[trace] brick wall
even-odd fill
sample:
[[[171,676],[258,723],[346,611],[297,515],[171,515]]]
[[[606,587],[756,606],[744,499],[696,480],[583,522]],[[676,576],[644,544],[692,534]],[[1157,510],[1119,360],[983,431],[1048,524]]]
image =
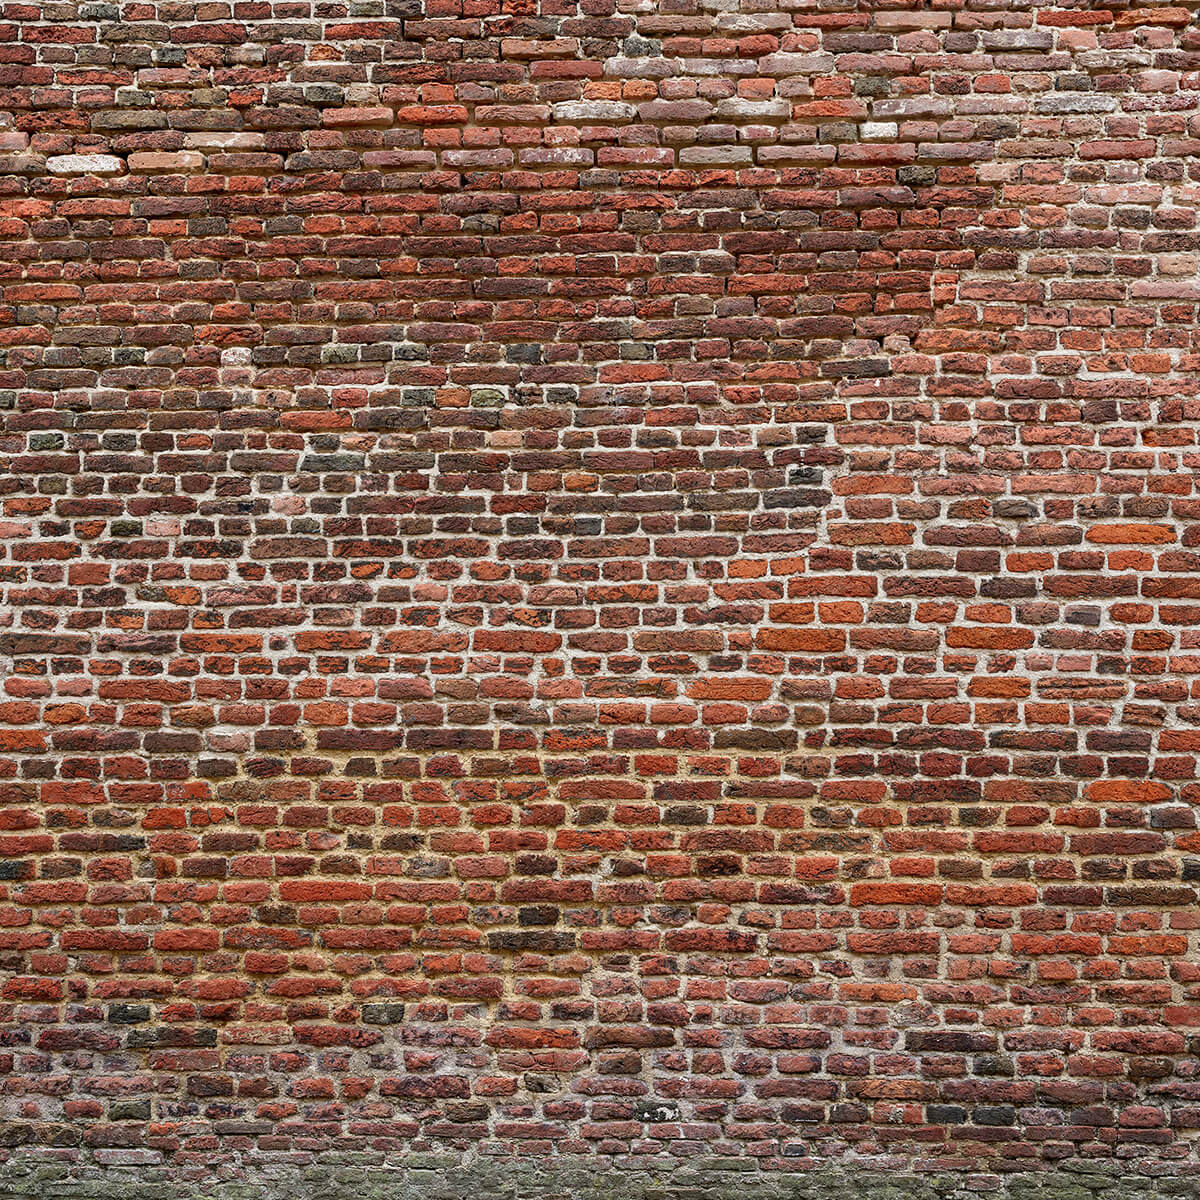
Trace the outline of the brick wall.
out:
[[[1200,785],[1200,450],[1200,39],[1194,6],[1053,5],[1004,0],[401,0],[96,3],[0,7],[0,852],[0,1158],[12,1195],[88,1179],[262,1179],[271,1162],[506,1162],[646,1170],[724,1163],[735,1181],[839,1162],[961,1181],[1068,1166],[1166,1178],[1193,1173],[1200,1120]]]

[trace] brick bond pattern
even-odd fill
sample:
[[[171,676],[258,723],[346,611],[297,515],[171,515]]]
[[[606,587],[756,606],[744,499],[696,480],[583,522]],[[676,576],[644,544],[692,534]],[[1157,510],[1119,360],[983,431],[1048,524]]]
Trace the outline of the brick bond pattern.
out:
[[[1166,1178],[1194,1171],[1200,1116],[1200,782],[1200,449],[1200,39],[1194,6],[1044,6],[1019,0],[401,0],[96,3],[0,9],[0,532],[0,723],[0,1153],[47,1182],[125,1164],[158,1181],[327,1153],[623,1167],[719,1160],[741,1180],[839,1160],[920,1173],[1048,1171],[1062,1160]]]

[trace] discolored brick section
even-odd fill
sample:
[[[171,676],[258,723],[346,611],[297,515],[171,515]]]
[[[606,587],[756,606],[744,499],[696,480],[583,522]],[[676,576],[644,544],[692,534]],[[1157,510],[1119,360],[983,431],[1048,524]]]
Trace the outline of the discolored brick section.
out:
[[[1200,787],[1200,450],[1200,39],[1196,6],[844,0],[251,0],[247,2],[0,5],[0,1194],[42,1197],[549,1196],[1118,1200],[1191,1196],[1200,1126]]]

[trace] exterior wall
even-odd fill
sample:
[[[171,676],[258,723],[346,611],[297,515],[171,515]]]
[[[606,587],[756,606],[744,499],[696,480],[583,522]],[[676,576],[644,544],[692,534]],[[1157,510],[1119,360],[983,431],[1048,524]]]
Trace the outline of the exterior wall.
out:
[[[0,941],[0,1189],[14,1196],[581,1195],[1023,1197],[1082,1200],[1190,1195],[1200,1117],[1200,788],[1200,451],[1200,39],[1194,6],[820,0],[240,0],[234,3],[46,3],[0,7]]]

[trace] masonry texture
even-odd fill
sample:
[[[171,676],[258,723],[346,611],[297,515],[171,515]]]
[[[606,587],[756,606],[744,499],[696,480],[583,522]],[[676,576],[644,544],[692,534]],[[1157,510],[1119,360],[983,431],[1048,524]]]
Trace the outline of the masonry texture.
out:
[[[481,1196],[946,1197],[987,1192],[1062,1200],[1191,1195],[1200,1166],[1200,494],[1200,9],[1012,0],[291,0],[102,2],[0,5],[0,1194],[19,1196]]]

